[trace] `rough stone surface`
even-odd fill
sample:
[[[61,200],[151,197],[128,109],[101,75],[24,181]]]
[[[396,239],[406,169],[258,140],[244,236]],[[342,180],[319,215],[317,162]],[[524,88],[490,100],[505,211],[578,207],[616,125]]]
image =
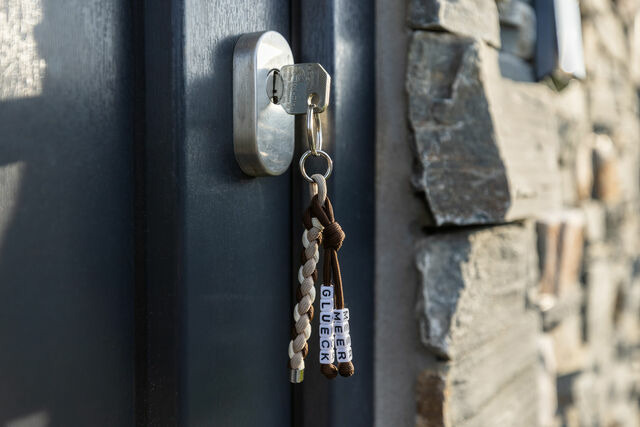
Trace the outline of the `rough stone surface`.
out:
[[[631,77],[634,84],[636,85],[640,85],[640,11],[637,11],[633,16],[633,22],[630,27],[629,30],[630,57]]]
[[[594,178],[594,197],[608,203],[616,203],[620,198],[620,172],[615,147],[609,136],[604,135],[597,135],[596,142],[593,152]]]
[[[430,236],[420,243],[417,258],[418,268],[422,275],[422,294],[419,304],[422,342],[430,349],[451,362],[441,362],[441,369],[427,371],[420,376],[418,401],[428,403],[421,407],[420,414],[425,420],[423,425],[469,426],[504,425],[537,425],[537,392],[532,386],[538,379],[538,350],[536,337],[539,326],[536,314],[526,306],[526,290],[535,285],[536,277],[535,237],[532,226],[507,225],[498,227]]]
[[[533,67],[530,63],[519,57],[511,53],[501,51],[499,54],[499,67],[501,76],[505,78],[520,82],[534,82],[535,78]]]
[[[422,291],[419,306],[422,342],[442,357],[455,360],[457,354],[463,354],[486,343],[509,345],[508,339],[531,331],[534,324],[524,310],[526,289],[536,283],[537,267],[533,227],[512,225],[485,229],[433,235],[421,242],[417,253],[417,266],[422,275]],[[522,322],[513,323],[507,319],[522,319]]]
[[[610,12],[596,15],[593,20],[583,21],[583,37],[585,49],[585,62],[587,73],[586,86],[587,84],[591,120],[597,128],[610,132],[620,125],[620,117],[625,117],[629,111],[633,111],[637,100],[634,90],[629,78],[627,45],[624,28],[618,19]]]
[[[588,118],[589,113],[588,98],[583,84],[578,81],[573,81],[561,92],[555,95],[556,117],[558,125],[559,144],[558,157],[559,166],[562,177],[562,200],[564,205],[575,205],[578,200],[583,200],[591,197],[592,176],[592,159],[590,155],[592,126]]]
[[[481,39],[496,47],[500,46],[499,24],[497,7],[495,0],[475,0],[471,1],[449,0],[410,0],[408,14],[409,25],[415,29],[438,30],[445,30],[449,32]]]
[[[551,333],[555,358],[557,362],[556,369],[558,375],[570,374],[578,371],[584,368],[588,360],[588,351],[582,338],[582,330],[583,328],[582,319],[579,312],[567,317],[554,328]]]
[[[609,12],[611,9],[611,0],[581,0],[580,5],[582,13],[587,15],[592,14],[600,14],[605,12]]]
[[[498,0],[501,49],[487,40],[485,26],[456,31],[452,24],[428,26],[410,33],[406,72],[409,127],[417,162],[412,182],[427,202],[425,211],[432,217],[416,249],[420,279],[419,315],[420,343],[433,358],[416,378],[417,426],[640,426],[640,163],[640,0],[580,0],[587,77],[571,82],[561,90],[534,81],[526,46],[519,31],[531,24],[530,1]],[[465,0],[408,2],[424,16],[441,16],[443,5],[457,3],[458,11],[482,7],[484,3]]]
[[[540,267],[540,274],[539,287],[540,293],[555,296],[557,287],[558,256],[561,226],[560,218],[556,217],[548,217],[543,220],[539,220],[536,225],[537,235],[537,243]]]
[[[408,70],[409,113],[415,136],[417,153],[422,169],[422,174],[416,177],[416,184],[425,194],[435,220],[437,224],[454,223],[462,224],[499,222],[505,218],[511,202],[507,175],[495,139],[495,133],[484,88],[481,79],[479,45],[471,39],[452,35],[419,32],[414,35],[410,48]]]
[[[585,218],[585,237],[588,243],[595,243],[604,240],[606,231],[606,226],[605,209],[601,204],[593,201],[583,202],[581,207]]]
[[[548,334],[542,334],[538,340],[539,357],[540,363],[538,367],[538,380],[537,384],[539,395],[538,417],[539,425],[543,427],[551,427],[555,425],[555,417],[558,405],[558,401],[556,388],[557,366],[554,349],[553,340]]]
[[[537,244],[540,269],[539,292],[541,298],[548,298],[540,301],[542,311],[548,311],[559,301],[572,301],[580,292],[580,278],[582,271],[585,219],[583,211],[576,209],[570,209],[546,215],[538,220],[536,225],[537,235]]]
[[[575,172],[572,174],[574,178],[576,188],[575,192],[578,200],[588,200],[591,196],[593,192],[593,182],[594,178],[593,169],[593,160],[594,154],[592,145],[582,144],[576,149],[575,156]]]
[[[501,25],[501,49],[506,52],[513,54],[521,58],[528,60],[532,58],[534,53],[536,38],[536,17],[535,12],[532,6],[522,1],[513,0],[498,3],[499,16]]]
[[[485,224],[523,218],[558,207],[560,203],[560,192],[557,186],[557,135],[554,129],[555,120],[550,108],[547,88],[517,82],[501,77],[497,52],[469,38],[439,33],[415,32],[410,44],[407,77],[407,89],[409,97],[409,116],[414,135],[415,146],[420,168],[414,181],[417,188],[424,192],[436,225],[449,224]]]
[[[560,298],[566,295],[572,295],[578,290],[580,286],[579,282],[582,270],[585,220],[582,211],[576,209],[563,212],[562,217],[562,227],[560,235],[558,256],[557,287],[557,293]]]

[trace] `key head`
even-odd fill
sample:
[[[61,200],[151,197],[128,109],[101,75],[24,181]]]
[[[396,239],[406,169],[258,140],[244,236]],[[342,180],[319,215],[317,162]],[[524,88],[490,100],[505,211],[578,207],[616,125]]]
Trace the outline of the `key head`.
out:
[[[303,63],[301,64],[285,65],[280,70],[279,75],[282,80],[282,95],[278,103],[290,114],[307,114],[308,99],[312,96],[312,103],[316,105],[315,111],[320,112],[324,111],[329,102],[330,85],[331,79],[329,75],[319,63]]]

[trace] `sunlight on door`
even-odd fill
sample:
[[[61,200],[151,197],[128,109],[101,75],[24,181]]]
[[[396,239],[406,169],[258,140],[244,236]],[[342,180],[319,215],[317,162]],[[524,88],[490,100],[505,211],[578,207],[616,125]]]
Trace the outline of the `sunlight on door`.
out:
[[[38,54],[36,41],[34,35],[34,29],[42,19],[42,11],[41,0],[0,0],[0,100],[23,98],[38,96],[42,91],[42,83],[45,73],[46,63]]]
[[[15,209],[19,195],[20,184],[25,170],[26,164],[23,162],[15,162],[4,165],[0,165],[0,192],[3,196],[0,200],[0,255],[2,252],[5,234],[13,218]]]

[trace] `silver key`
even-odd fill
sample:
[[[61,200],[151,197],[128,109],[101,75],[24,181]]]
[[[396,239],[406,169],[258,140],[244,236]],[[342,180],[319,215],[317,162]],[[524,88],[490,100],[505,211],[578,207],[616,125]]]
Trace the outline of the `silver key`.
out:
[[[315,104],[314,112],[322,112],[327,107],[329,102],[330,84],[331,78],[321,65],[317,63],[303,63],[301,64],[285,65],[279,70],[273,70],[269,73],[267,81],[267,94],[273,103],[281,105],[288,114],[306,114],[309,103]]]

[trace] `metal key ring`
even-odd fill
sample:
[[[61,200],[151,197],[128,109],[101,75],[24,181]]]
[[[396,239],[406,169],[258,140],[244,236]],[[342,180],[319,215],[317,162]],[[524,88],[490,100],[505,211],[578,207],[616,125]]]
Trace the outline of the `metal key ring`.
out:
[[[307,110],[307,140],[309,147],[309,149],[314,156],[318,156],[318,152],[322,151],[322,144],[323,146],[321,124],[319,114],[315,112],[316,104],[310,103],[309,102]]]
[[[327,162],[327,169],[323,177],[326,179],[331,175],[333,167],[333,163],[331,158],[328,153],[321,150],[318,150],[314,156],[324,157]],[[302,175],[308,182],[313,183],[313,179],[308,175],[305,169],[305,162],[308,157],[313,154],[310,150],[307,151],[301,156],[299,164],[300,170]]]

